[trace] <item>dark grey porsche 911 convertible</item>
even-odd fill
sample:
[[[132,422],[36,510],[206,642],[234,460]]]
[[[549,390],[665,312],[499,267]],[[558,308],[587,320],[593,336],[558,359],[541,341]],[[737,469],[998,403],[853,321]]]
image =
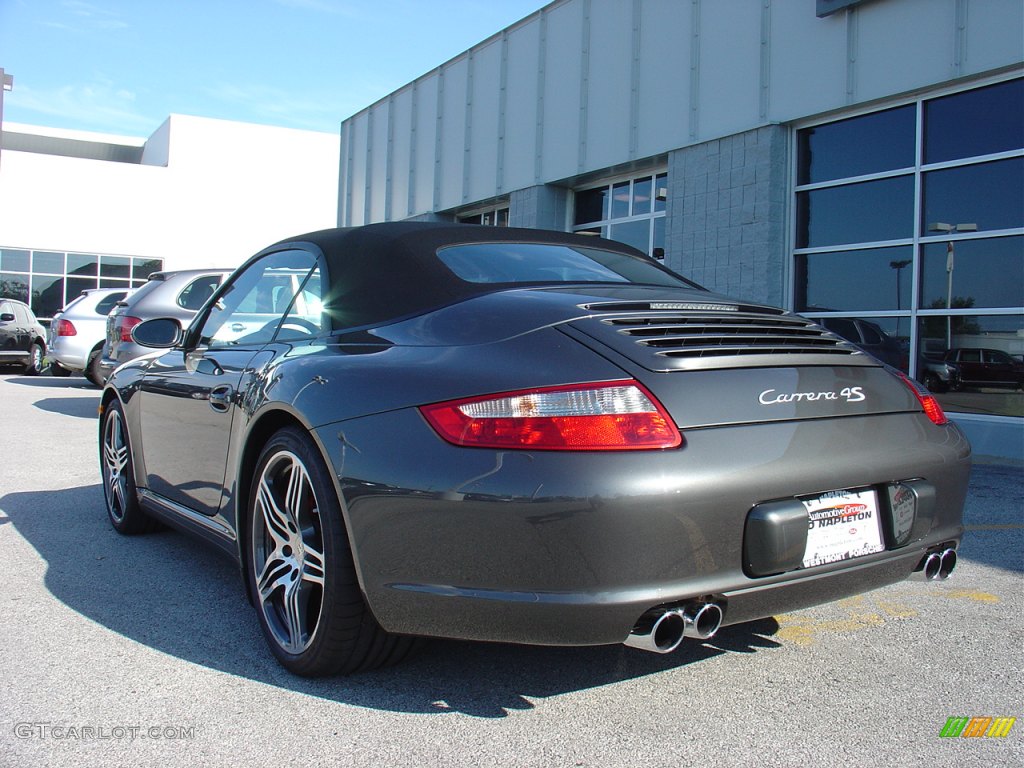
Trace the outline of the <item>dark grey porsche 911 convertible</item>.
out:
[[[110,521],[120,533],[141,533],[161,521],[207,539],[237,560],[271,649],[284,666],[301,676],[344,673],[395,662],[422,636],[543,644],[625,644],[659,652],[673,651],[685,637],[709,638],[721,627],[868,591],[909,577],[944,579],[954,568],[970,462],[970,446],[927,391],[816,324],[784,311],[713,295],[626,246],[595,238],[543,231],[409,223],[317,232],[273,245],[238,268],[185,330],[175,320],[156,318],[134,327],[136,342],[164,350],[119,367],[102,395],[100,462]]]

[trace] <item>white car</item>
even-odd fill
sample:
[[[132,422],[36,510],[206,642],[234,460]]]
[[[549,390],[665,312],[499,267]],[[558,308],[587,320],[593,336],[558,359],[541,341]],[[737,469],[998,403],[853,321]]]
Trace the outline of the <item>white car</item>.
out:
[[[132,289],[123,288],[93,289],[84,291],[53,318],[50,326],[47,355],[50,362],[51,376],[68,376],[75,372],[83,372],[88,380],[97,386],[102,386],[102,378],[97,370],[106,333],[107,314],[113,309],[116,303],[132,293]]]

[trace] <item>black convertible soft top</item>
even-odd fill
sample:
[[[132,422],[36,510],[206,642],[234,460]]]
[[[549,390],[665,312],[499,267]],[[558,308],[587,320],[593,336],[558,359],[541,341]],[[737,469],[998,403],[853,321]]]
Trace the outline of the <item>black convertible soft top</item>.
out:
[[[414,315],[490,291],[510,287],[501,283],[481,284],[459,279],[437,256],[437,249],[453,245],[488,243],[537,243],[613,251],[655,263],[642,253],[626,245],[596,237],[546,230],[428,222],[396,222],[318,231],[281,241],[272,248],[312,243],[323,252],[327,265],[329,285],[324,286],[324,307],[335,329],[358,327]]]

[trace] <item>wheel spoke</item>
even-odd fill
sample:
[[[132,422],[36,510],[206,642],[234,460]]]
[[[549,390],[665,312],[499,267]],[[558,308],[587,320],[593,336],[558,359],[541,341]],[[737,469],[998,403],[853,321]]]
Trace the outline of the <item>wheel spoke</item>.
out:
[[[303,591],[300,587],[301,582],[296,581],[291,583],[284,591],[284,623],[289,635],[288,648],[291,652],[301,651],[306,641],[306,630],[303,607]]]
[[[287,578],[293,567],[275,551],[267,560],[257,579],[257,589],[261,599],[265,603],[270,599],[275,590],[288,584]]]
[[[307,544],[304,547],[304,557],[302,567],[302,581],[317,585],[324,586],[325,570],[323,554]]]
[[[308,483],[307,477],[304,468],[301,463],[293,460],[289,476],[285,500],[287,509],[296,525],[296,530],[302,508],[302,503]]]
[[[267,533],[273,540],[276,548],[283,546],[289,539],[289,525],[295,525],[287,508],[283,509],[279,506],[268,483],[266,474],[260,480],[258,492],[258,503],[261,508],[265,529]]]

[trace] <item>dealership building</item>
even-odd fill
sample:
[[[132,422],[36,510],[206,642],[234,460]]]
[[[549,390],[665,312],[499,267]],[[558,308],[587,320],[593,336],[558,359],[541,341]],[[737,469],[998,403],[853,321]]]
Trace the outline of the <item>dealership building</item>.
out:
[[[233,267],[268,244],[297,233],[334,226],[337,204],[338,135],[175,114],[168,117],[151,136],[137,138],[5,123],[0,141],[0,296],[26,301],[44,322],[84,289],[139,286],[154,271],[192,268]]]
[[[1024,3],[1010,0],[556,0],[356,114],[342,123],[338,220],[341,226],[408,219],[449,220],[584,232],[634,245],[714,291],[787,307],[815,319],[940,391],[940,399],[972,438],[977,452],[1024,457],[1024,395],[1017,384],[1024,347]],[[978,385],[943,387],[941,359],[950,349],[973,361]]]

